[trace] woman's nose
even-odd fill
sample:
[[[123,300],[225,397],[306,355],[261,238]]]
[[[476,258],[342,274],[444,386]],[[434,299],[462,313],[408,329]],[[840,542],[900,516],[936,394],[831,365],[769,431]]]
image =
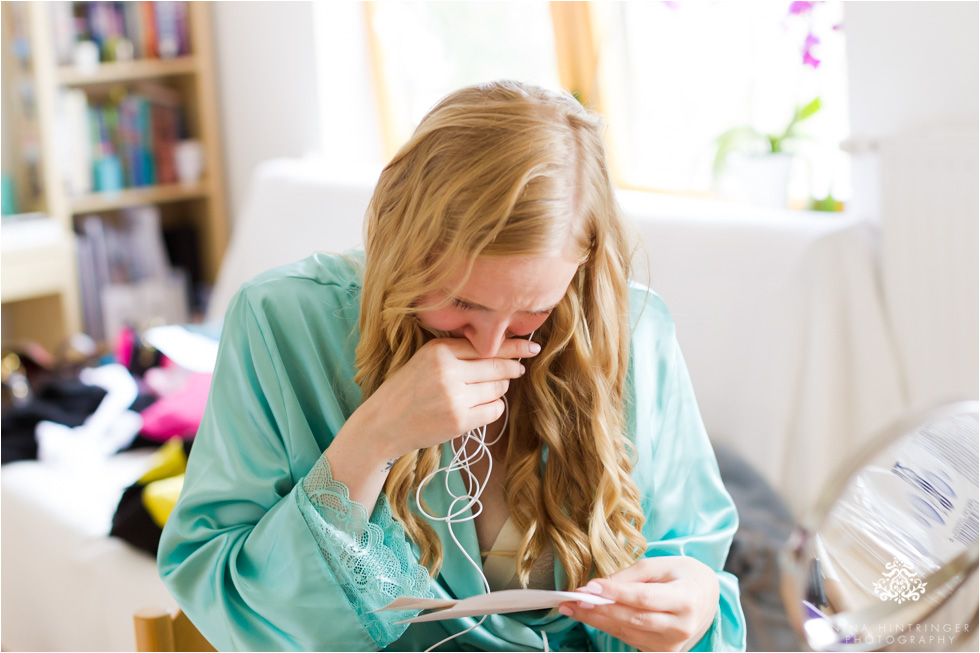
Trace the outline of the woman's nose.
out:
[[[481,358],[490,358],[495,357],[506,338],[507,330],[507,323],[500,322],[472,326],[467,330],[466,335],[476,351]]]

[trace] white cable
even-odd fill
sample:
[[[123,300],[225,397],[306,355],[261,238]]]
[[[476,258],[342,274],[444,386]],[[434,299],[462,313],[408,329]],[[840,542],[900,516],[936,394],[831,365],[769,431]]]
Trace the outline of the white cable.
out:
[[[483,582],[486,593],[490,594],[490,586],[480,564],[475,562],[460,543],[453,530],[452,524],[473,520],[482,513],[483,505],[479,499],[488,484],[492,472],[493,458],[489,448],[500,440],[508,428],[509,414],[509,401],[503,396],[504,405],[503,424],[499,435],[491,442],[486,441],[487,426],[478,427],[460,436],[460,445],[458,451],[455,439],[450,443],[454,454],[449,464],[430,473],[419,484],[416,491],[416,504],[421,514],[430,520],[445,522],[450,535],[460,551],[477,571]],[[445,473],[445,487],[447,494],[453,497],[445,517],[441,517],[429,514],[422,505],[421,494],[424,486],[440,473]],[[453,493],[449,483],[450,473],[457,470],[466,481],[466,492],[461,496]],[[444,639],[425,650],[428,652],[455,638],[463,635],[479,627],[486,619],[488,615],[484,615],[471,627]],[[487,460],[487,470],[482,485],[469,466],[482,460],[485,456]],[[476,449],[473,453],[468,453],[467,449],[470,443],[475,443]],[[457,502],[467,502],[456,511]],[[469,516],[461,517],[468,511],[472,511]],[[527,338],[533,338],[534,330]]]

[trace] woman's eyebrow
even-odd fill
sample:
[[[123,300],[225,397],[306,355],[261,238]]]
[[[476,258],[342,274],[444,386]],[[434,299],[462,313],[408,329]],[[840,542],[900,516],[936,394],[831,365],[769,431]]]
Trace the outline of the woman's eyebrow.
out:
[[[462,297],[456,296],[456,300],[465,304],[474,309],[492,312],[494,309],[489,308],[468,300]],[[547,307],[529,311],[518,311],[527,314],[537,314],[551,311],[558,305],[554,303],[554,305]]]

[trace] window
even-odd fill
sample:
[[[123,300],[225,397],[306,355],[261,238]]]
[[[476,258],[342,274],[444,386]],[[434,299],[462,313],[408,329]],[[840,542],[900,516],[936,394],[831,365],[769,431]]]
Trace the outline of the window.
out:
[[[719,137],[737,128],[749,128],[762,138],[740,140],[731,164],[768,148],[766,134],[782,135],[795,112],[820,97],[820,110],[797,124],[793,136],[781,142],[784,150],[792,154],[788,189],[794,205],[803,206],[809,198],[850,198],[850,160],[838,147],[848,136],[842,2],[794,2],[767,0],[759,3],[701,2],[402,2],[382,0],[365,4],[383,136],[388,158],[405,142],[422,116],[445,94],[467,84],[507,77],[554,88],[565,87],[607,117],[610,162],[617,185],[692,195],[738,197],[741,191],[733,164],[719,175],[714,166]]]
[[[415,127],[428,110],[446,94],[466,85],[501,78],[513,78],[551,88],[560,88],[549,2],[406,2],[383,0],[368,4],[369,26],[374,38],[374,56],[387,148],[390,154],[408,139]]]
[[[800,138],[786,140],[786,150],[795,153],[788,191],[791,198],[824,197],[832,190],[837,200],[851,196],[849,159],[838,147],[848,134],[842,7],[840,2],[768,2],[754,3],[702,2],[625,2],[593,3],[600,54],[599,76],[603,110],[610,122],[610,151],[622,186],[705,194],[733,194],[731,174],[714,179],[713,168],[717,137],[734,128],[746,125],[766,134],[782,134],[796,110],[819,96],[822,108],[796,126]],[[746,141],[746,147],[761,153],[764,141]]]

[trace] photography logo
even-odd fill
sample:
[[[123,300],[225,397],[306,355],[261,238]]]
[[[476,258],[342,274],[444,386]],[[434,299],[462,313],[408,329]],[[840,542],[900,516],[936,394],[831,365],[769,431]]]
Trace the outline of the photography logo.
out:
[[[918,600],[924,593],[926,583],[922,582],[909,564],[896,558],[891,563],[887,563],[886,569],[881,578],[874,586],[874,590],[877,596],[883,601],[893,600],[900,604],[907,600],[912,601]]]

